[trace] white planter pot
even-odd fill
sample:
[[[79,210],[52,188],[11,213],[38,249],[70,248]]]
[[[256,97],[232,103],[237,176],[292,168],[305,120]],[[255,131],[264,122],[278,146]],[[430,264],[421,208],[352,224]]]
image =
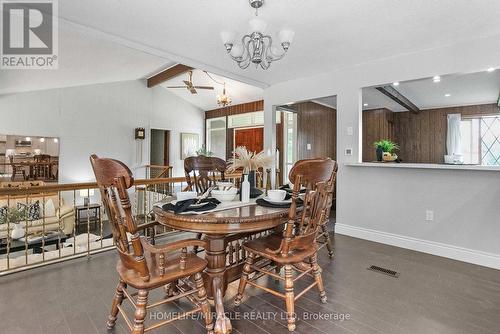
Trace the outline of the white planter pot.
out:
[[[16,240],[21,238],[25,236],[25,228],[21,225],[23,224],[15,223],[11,231],[11,238]]]

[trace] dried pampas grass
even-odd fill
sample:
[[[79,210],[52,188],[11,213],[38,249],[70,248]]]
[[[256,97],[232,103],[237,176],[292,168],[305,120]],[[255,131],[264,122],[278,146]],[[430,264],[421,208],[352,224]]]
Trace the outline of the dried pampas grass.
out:
[[[256,153],[248,151],[245,146],[238,146],[234,151],[234,158],[230,159],[230,164],[228,168],[228,172],[233,172],[241,167],[243,169],[243,173],[247,174],[251,171],[254,171],[260,168],[266,168],[271,166],[273,160],[272,156],[268,155],[263,151]]]

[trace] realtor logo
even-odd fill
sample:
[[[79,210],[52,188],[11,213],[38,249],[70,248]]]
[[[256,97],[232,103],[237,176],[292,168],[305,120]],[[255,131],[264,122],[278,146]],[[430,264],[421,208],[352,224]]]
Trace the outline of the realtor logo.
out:
[[[57,3],[54,1],[40,1],[36,0],[26,1],[4,1],[1,1],[2,16],[1,32],[2,42],[0,69],[56,69],[58,65],[57,58]]]

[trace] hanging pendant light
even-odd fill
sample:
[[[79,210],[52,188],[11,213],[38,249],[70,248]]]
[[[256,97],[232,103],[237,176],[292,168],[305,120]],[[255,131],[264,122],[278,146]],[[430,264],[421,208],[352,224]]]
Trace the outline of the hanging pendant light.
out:
[[[224,107],[231,104],[232,103],[232,99],[226,93],[225,81],[224,84],[223,91],[222,95],[217,95],[217,104],[222,107]]]

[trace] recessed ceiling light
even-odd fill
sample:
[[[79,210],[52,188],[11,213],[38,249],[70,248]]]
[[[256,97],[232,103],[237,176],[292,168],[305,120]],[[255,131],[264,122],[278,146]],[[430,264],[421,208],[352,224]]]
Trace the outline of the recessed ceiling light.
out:
[[[492,68],[488,68],[487,71],[487,72],[491,72],[495,71],[495,68],[491,67]]]
[[[452,94],[447,93],[443,96],[448,97],[452,96],[450,95]]]
[[[25,140],[27,141],[31,141],[31,138],[30,137],[26,137]]]
[[[433,82],[436,83],[441,81],[441,77],[439,76],[434,76],[433,78]]]
[[[399,82],[394,82],[393,84],[394,86],[398,86],[399,84]]]
[[[53,139],[54,143],[58,143],[58,138],[55,138]]]
[[[364,103],[363,106],[366,107],[368,106],[368,103]]]

